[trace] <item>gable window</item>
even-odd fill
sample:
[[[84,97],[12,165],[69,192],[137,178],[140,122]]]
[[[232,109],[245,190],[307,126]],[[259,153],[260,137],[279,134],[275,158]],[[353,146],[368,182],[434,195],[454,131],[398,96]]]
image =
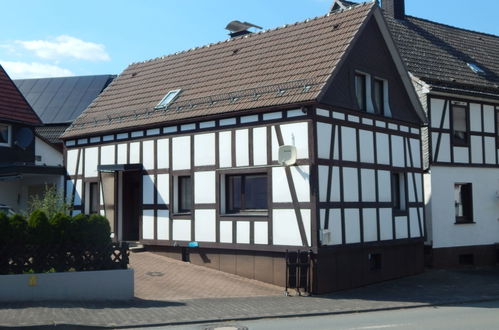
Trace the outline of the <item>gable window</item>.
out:
[[[372,96],[375,109],[375,112],[379,114],[384,114],[385,111],[384,106],[385,101],[384,96],[384,81],[380,79],[374,79],[373,82],[373,94]]]
[[[467,116],[466,107],[461,105],[452,105],[452,121],[453,127],[452,136],[454,145],[463,146],[467,146],[469,139],[467,120]]]
[[[100,205],[100,201],[99,186],[98,182],[90,182],[89,185],[90,199],[89,212],[90,214],[94,214],[99,213]]]
[[[473,223],[472,206],[472,183],[456,183],[454,186],[455,208],[455,221],[457,224],[464,223]]]
[[[356,73],[355,76],[355,91],[357,104],[360,109],[360,110],[365,111],[367,110],[366,97],[366,75],[358,73]]]
[[[393,172],[391,175],[391,183],[393,210],[395,214],[402,214],[406,212],[407,207],[406,190],[406,186],[405,173]]]
[[[158,104],[159,105],[156,105],[155,109],[160,109],[167,108],[168,105],[178,96],[181,91],[181,89],[175,89],[177,90],[172,90],[168,92]]]
[[[226,208],[226,213],[242,213],[249,212],[266,214],[268,209],[267,196],[267,175],[263,173],[259,173],[257,174],[247,174],[227,175],[225,179],[226,187],[225,186]]]
[[[11,145],[11,126],[9,125],[4,124],[0,124],[0,146],[5,146],[10,147]]]
[[[191,176],[177,176],[176,179],[176,185],[177,189],[176,198],[176,202],[175,204],[177,213],[190,213],[192,208],[192,183]]]

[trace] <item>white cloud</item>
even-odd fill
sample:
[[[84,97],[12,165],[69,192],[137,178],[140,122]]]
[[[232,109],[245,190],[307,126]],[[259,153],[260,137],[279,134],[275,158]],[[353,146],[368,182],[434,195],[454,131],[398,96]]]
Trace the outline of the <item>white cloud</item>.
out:
[[[106,51],[104,45],[86,41],[67,35],[61,35],[50,41],[46,40],[18,41],[15,42],[27,50],[34,52],[36,56],[44,59],[53,60],[59,60],[63,58],[73,58],[81,60],[98,61],[110,61],[110,56]]]
[[[54,65],[46,64],[35,62],[28,63],[24,62],[8,61],[0,61],[0,63],[7,72],[12,79],[40,78],[51,77],[73,76],[75,74],[67,69]]]

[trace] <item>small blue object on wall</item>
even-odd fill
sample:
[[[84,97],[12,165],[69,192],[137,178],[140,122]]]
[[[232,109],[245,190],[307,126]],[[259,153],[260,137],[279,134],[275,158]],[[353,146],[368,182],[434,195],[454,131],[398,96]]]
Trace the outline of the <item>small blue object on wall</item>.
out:
[[[188,243],[188,247],[195,248],[195,247],[199,247],[199,246],[198,242],[193,241]]]

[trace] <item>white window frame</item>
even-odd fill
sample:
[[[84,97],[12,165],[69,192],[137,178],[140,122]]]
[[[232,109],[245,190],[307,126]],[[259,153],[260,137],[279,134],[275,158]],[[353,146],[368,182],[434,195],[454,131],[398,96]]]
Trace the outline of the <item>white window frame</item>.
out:
[[[0,123],[0,127],[7,127],[8,132],[7,135],[7,142],[0,142],[0,147],[11,147],[12,137],[12,129],[11,125]]]
[[[155,106],[155,109],[163,109],[167,108],[169,104],[175,100],[177,98],[181,91],[181,89],[174,89],[176,90],[171,90],[168,92],[166,94],[158,104],[158,105]]]

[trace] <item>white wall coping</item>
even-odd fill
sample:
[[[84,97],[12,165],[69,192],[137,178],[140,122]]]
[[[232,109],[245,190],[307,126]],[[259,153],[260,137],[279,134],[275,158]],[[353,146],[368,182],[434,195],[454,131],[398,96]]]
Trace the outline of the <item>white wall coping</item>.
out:
[[[93,300],[125,300],[132,299],[134,295],[134,274],[133,269],[122,269],[118,270],[85,271],[79,272],[44,273],[30,274],[6,275],[0,275],[0,301],[4,302],[25,301],[58,300],[70,301]]]

